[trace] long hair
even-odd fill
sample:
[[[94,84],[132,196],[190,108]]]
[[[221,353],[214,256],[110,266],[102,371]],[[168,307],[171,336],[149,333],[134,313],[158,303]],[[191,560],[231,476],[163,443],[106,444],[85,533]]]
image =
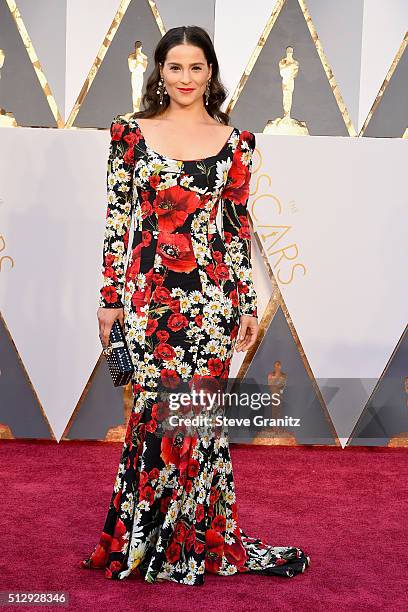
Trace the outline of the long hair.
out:
[[[227,91],[220,81],[219,76],[219,66],[212,41],[206,30],[198,26],[180,26],[169,29],[158,43],[154,53],[154,68],[147,80],[146,89],[141,101],[142,110],[135,112],[130,116],[134,117],[147,118],[159,115],[168,108],[170,101],[168,94],[163,96],[163,104],[160,106],[158,91],[160,77],[160,64],[163,65],[169,50],[176,45],[185,44],[190,44],[201,48],[208,64],[212,63],[212,74],[210,83],[208,103],[205,107],[208,113],[222,124],[229,125],[230,116],[219,109],[227,96]],[[204,104],[205,99],[203,94]]]

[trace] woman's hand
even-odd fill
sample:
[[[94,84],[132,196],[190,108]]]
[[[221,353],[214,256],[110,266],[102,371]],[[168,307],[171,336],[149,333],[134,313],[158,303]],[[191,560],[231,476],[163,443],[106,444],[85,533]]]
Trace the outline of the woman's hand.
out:
[[[104,308],[100,307],[97,311],[97,315],[99,324],[99,336],[101,340],[102,344],[105,349],[109,344],[109,337],[112,326],[115,320],[118,319],[122,327],[124,326],[124,308]]]
[[[236,344],[235,349],[237,352],[242,351],[247,351],[255,342],[258,332],[259,325],[257,317],[246,315],[242,315],[240,318],[240,327],[238,336],[238,340]]]

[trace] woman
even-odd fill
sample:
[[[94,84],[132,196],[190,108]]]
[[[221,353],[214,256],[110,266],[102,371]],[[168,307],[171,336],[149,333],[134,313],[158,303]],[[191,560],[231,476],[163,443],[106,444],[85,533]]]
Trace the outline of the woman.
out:
[[[209,35],[198,26],[172,28],[161,39],[154,53],[155,65],[142,100],[145,110],[126,117],[117,116],[111,124],[111,142],[108,166],[108,205],[103,254],[103,282],[98,313],[101,342],[107,346],[112,323],[117,317],[125,330],[135,369],[132,385],[134,402],[105,524],[99,541],[90,557],[81,562],[83,568],[104,568],[106,577],[122,580],[134,572],[149,582],[168,580],[196,586],[203,583],[205,571],[223,575],[248,572],[293,576],[308,567],[310,558],[294,546],[274,547],[244,533],[239,525],[227,432],[214,428],[186,428],[185,422],[168,429],[170,409],[167,394],[185,387],[191,389],[222,388],[228,377],[233,349],[245,351],[254,344],[257,333],[257,297],[253,286],[247,208],[255,134],[228,127],[228,116],[219,109],[226,96],[219,79],[218,63]],[[126,271],[125,264],[131,219],[135,224],[131,251]],[[219,202],[222,206],[223,237],[218,233],[216,219]],[[200,403],[198,412],[205,413],[209,406]],[[197,414],[197,409],[189,403],[190,414]]]

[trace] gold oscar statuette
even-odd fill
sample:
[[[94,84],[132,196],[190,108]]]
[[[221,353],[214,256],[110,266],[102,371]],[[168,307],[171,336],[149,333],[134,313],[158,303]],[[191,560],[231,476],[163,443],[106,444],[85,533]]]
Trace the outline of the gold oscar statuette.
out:
[[[277,425],[275,426],[268,427],[268,434],[265,438],[265,432],[261,432],[257,433],[252,441],[253,444],[258,445],[297,445],[296,438],[282,427]],[[282,371],[282,363],[277,359],[274,363],[274,368],[268,375],[268,385],[272,396],[277,393],[282,399],[287,382],[287,374]],[[272,413],[270,418],[274,419],[274,422],[278,423],[280,409],[280,405],[277,406],[272,403]]]
[[[294,86],[295,79],[298,73],[299,67],[299,62],[293,58],[293,47],[289,46],[286,50],[286,56],[280,60],[279,65],[280,74],[282,79],[283,101],[284,116],[273,120],[269,120],[264,128],[263,133],[270,134],[299,135],[308,135],[309,132],[305,122],[292,118],[290,114],[292,106]]]
[[[140,109],[142,94],[143,80],[144,72],[146,71],[148,63],[148,58],[142,51],[142,41],[135,41],[134,51],[128,57],[128,66],[131,73],[132,102],[133,106],[133,112],[138,112]]]
[[[17,127],[17,123],[14,116],[11,112],[7,112],[5,109],[0,106],[0,127]],[[1,78],[1,70],[3,67],[5,59],[5,53],[3,49],[0,49],[0,80]]]

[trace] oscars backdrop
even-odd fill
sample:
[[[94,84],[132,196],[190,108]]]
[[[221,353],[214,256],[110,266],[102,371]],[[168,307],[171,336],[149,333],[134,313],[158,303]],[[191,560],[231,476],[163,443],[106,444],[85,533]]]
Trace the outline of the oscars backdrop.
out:
[[[122,440],[132,405],[131,387],[114,388],[101,349],[96,315],[101,281],[102,244],[106,207],[106,169],[110,123],[115,115],[139,110],[146,81],[153,65],[153,50],[166,29],[181,25],[201,25],[211,34],[220,63],[222,80],[230,93],[225,108],[234,126],[256,133],[256,147],[249,203],[253,240],[252,259],[260,313],[260,334],[251,352],[235,354],[230,375],[279,393],[283,401],[270,417],[299,417],[302,428],[282,425],[258,432],[247,431],[246,440],[255,444],[408,445],[407,227],[408,69],[408,3],[404,0],[221,0],[217,1],[79,0],[0,1],[0,438]]]

